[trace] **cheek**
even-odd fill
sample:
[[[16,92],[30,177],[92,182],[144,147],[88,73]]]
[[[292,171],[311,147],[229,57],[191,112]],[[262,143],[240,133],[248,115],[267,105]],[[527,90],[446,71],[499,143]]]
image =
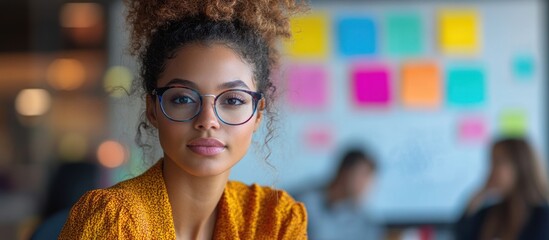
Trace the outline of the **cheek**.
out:
[[[504,166],[499,166],[495,169],[493,177],[493,180],[497,186],[501,188],[506,189],[512,188],[515,181],[515,178],[513,169],[509,166],[508,166],[502,165]]]
[[[229,146],[232,154],[239,160],[245,155],[251,143],[252,138],[254,131],[254,125],[252,120],[244,125],[236,126],[227,126],[227,132],[229,140]]]
[[[507,187],[511,187],[514,185],[516,176],[511,166],[509,166],[502,170],[502,174],[501,175],[502,181],[504,181],[507,186]]]
[[[174,122],[169,120],[162,116],[158,117],[158,138],[163,149],[166,150],[180,148],[183,144],[185,142],[185,138],[186,134],[191,126],[192,125],[188,123],[184,123]]]

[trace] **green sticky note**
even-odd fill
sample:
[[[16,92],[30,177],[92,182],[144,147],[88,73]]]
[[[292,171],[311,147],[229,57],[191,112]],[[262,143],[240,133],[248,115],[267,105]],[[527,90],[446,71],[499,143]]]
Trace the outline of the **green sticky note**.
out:
[[[392,13],[387,16],[386,23],[386,43],[388,54],[395,56],[411,56],[420,55],[423,51],[423,30],[420,17],[418,14],[410,13]]]
[[[527,131],[527,119],[526,115],[524,111],[516,110],[509,110],[502,113],[500,117],[500,133],[505,136],[524,136]]]
[[[475,106],[484,103],[486,97],[485,95],[486,91],[485,74],[483,69],[478,67],[456,67],[448,70],[447,75],[447,93],[448,103],[455,106]]]

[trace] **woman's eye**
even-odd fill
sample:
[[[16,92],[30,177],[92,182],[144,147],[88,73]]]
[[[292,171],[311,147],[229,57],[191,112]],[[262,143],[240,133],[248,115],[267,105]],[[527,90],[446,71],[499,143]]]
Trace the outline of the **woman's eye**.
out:
[[[246,103],[242,100],[237,98],[229,98],[225,100],[226,104],[231,105],[241,105]]]
[[[184,104],[195,103],[195,101],[191,98],[186,96],[183,96],[179,97],[175,97],[172,101],[173,103],[180,104]]]

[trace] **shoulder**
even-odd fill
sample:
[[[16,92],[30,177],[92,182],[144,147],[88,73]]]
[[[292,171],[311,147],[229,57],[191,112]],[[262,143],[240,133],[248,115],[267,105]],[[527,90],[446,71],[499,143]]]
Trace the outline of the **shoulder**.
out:
[[[546,203],[537,206],[532,209],[532,221],[541,223],[545,223],[549,222],[549,205]]]
[[[244,223],[253,223],[258,230],[264,233],[268,233],[272,236],[284,236],[291,239],[299,239],[306,235],[307,214],[303,204],[294,200],[287,192],[257,185],[258,184],[247,185],[240,182],[235,182],[231,181],[227,185],[226,191],[228,204],[232,212],[237,216],[243,216],[239,219]]]
[[[162,189],[157,181],[162,178],[157,176],[158,167],[153,167],[139,176],[119,183],[109,188],[93,190],[84,194],[72,208],[60,236],[61,239],[79,239],[93,236],[109,238],[112,236],[135,236],[137,229],[141,232],[147,232],[147,225],[152,205],[149,201],[158,200],[162,195],[150,189]],[[153,194],[159,197],[152,199],[147,199]],[[158,206],[160,201],[156,201]]]
[[[304,210],[303,204],[294,200],[295,199],[285,191],[281,190],[277,190],[270,187],[261,186],[257,184],[247,185],[243,183],[235,181],[230,181],[227,185],[227,189],[226,193],[232,196],[238,202],[242,204],[248,205],[252,202],[257,203],[263,206],[271,206],[272,210],[284,212],[289,212],[299,210]]]
[[[60,234],[60,239],[79,239],[88,238],[93,236],[98,237],[104,237],[121,236],[125,233],[130,234],[134,231],[129,228],[131,222],[135,222],[137,218],[141,218],[139,211],[133,211],[127,206],[132,206],[132,201],[124,191],[112,189],[102,189],[86,192],[72,208],[68,218]],[[119,232],[120,229],[124,229],[123,233]]]
[[[83,195],[73,208],[79,210],[86,212],[91,212],[100,211],[107,212],[111,211],[118,212],[138,212],[136,211],[131,211],[132,208],[142,208],[141,205],[146,204],[146,200],[152,195],[159,194],[151,191],[157,191],[162,189],[163,184],[161,174],[160,169],[157,164],[142,174],[131,179],[123,181],[111,187],[104,189],[99,189],[90,191]]]
[[[547,203],[543,203],[543,204],[533,207],[532,210],[529,222],[525,226],[522,230],[521,239],[534,239],[532,240],[541,239],[549,239],[549,228],[547,228],[547,224],[549,221],[549,207]]]
[[[73,207],[73,209],[86,210],[86,212],[93,211],[107,211],[116,209],[120,208],[124,209],[131,205],[133,201],[133,196],[132,192],[127,189],[122,188],[118,188],[112,187],[112,188],[92,190],[84,194],[79,200]]]

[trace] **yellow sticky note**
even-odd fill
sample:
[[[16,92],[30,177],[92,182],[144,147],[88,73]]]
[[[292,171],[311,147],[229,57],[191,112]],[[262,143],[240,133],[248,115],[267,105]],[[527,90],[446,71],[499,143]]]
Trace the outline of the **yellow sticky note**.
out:
[[[402,76],[402,89],[401,91],[403,104],[408,107],[429,109],[438,108],[441,103],[441,87],[441,79],[439,69],[435,63],[427,62],[415,62],[413,63],[407,63],[403,65],[401,72]]]
[[[299,58],[326,58],[328,51],[328,41],[329,31],[328,26],[329,26],[327,14],[318,12],[306,15],[293,17],[290,21],[292,35],[292,39],[285,44],[286,50],[290,57]]]
[[[442,52],[446,54],[462,54],[469,55],[478,53],[480,50],[480,38],[481,40],[480,20],[478,14],[475,10],[463,10],[450,9],[446,10],[442,10],[439,14],[439,39]]]

